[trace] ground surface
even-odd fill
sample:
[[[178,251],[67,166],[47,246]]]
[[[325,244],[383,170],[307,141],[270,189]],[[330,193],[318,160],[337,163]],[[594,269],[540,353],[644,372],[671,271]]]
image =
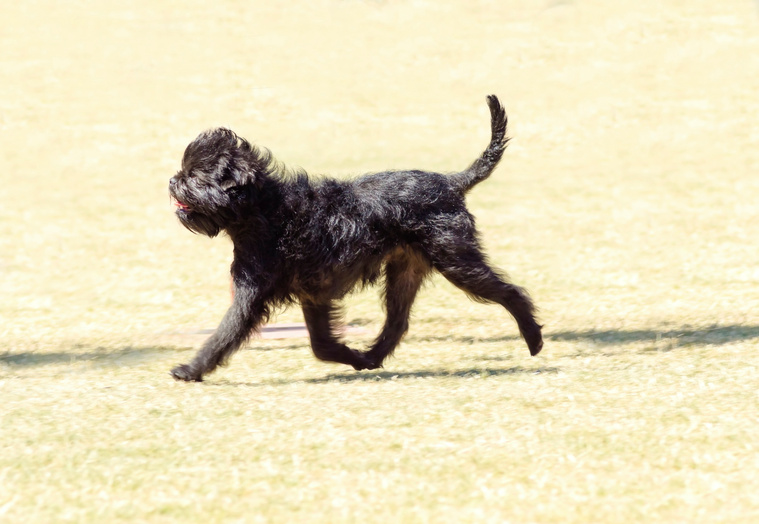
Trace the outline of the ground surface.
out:
[[[11,522],[227,521],[254,522],[756,522],[759,518],[759,162],[759,15],[755,2],[705,0],[429,2],[422,1],[160,2],[137,0],[123,4],[48,1],[7,3],[0,22],[0,427],[0,520]],[[304,339],[254,341],[204,384],[175,383],[166,372],[191,357],[201,337],[180,334],[215,327],[228,305],[229,241],[192,236],[174,219],[166,188],[187,143],[204,128],[222,124],[271,149],[283,162],[344,177],[390,167],[452,171],[465,167],[486,145],[489,131],[485,95],[493,92],[508,106],[513,139],[500,169],[468,198],[493,262],[532,292],[546,326],[546,349],[532,359],[501,308],[472,303],[443,280],[433,280],[418,301],[409,336],[384,370],[363,373],[315,362]],[[348,320],[374,333],[382,321],[375,293],[350,298]],[[277,322],[302,322],[299,311],[287,311]],[[353,345],[365,347],[371,335],[350,335]]]

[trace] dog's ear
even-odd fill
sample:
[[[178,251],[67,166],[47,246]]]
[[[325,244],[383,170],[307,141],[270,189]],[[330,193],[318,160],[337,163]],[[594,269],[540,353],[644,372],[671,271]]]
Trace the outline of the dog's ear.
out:
[[[186,148],[182,163],[182,170],[186,173],[198,173],[214,181],[221,190],[226,192],[235,188],[254,186],[259,189],[263,184],[264,179],[268,176],[274,162],[271,154],[268,150],[256,147],[229,129],[223,128],[215,128],[202,133]]]
[[[235,135],[236,141],[233,155],[229,164],[229,171],[224,179],[221,183],[221,187],[225,190],[235,187],[250,186],[260,187],[265,177],[268,176],[272,160],[271,153],[266,149],[256,147],[243,138]]]
[[[255,164],[255,159],[250,157],[250,154],[246,152],[235,151],[235,155],[224,167],[219,184],[220,188],[225,191],[236,188],[240,188],[253,185],[260,185],[260,181],[261,177],[257,171]]]
[[[232,188],[241,186],[246,184],[242,184],[233,178],[227,178],[229,179],[222,180],[220,184],[221,189],[225,191],[226,191]]]

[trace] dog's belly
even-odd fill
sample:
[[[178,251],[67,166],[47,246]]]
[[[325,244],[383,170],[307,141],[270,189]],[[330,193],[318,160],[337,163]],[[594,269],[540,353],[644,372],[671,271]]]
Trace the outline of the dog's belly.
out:
[[[303,265],[289,284],[292,295],[297,297],[299,301],[323,302],[342,298],[353,290],[360,289],[375,284],[383,273],[384,267],[388,262],[401,263],[404,268],[425,275],[430,269],[430,262],[418,245],[401,243],[387,249],[380,253],[374,254],[355,260],[353,264],[349,265],[336,264],[332,266],[322,266],[316,271],[304,271]]]
[[[382,257],[377,257],[347,266],[340,265],[329,267],[313,268],[309,271],[302,270],[297,272],[289,285],[291,294],[296,297],[302,302],[306,301],[320,303],[331,300],[340,299],[355,289],[359,289],[373,284],[379,279],[382,269]]]

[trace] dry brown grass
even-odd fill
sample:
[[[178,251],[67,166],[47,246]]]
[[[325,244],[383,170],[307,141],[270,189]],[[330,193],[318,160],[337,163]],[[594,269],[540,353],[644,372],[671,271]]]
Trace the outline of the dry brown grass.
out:
[[[274,3],[136,2],[130,4],[27,2],[4,5],[0,28],[0,399],[0,520],[11,522],[91,521],[412,522],[755,522],[759,517],[759,374],[759,127],[759,17],[753,2],[690,0],[475,2],[332,1]],[[216,326],[228,303],[229,242],[191,236],[174,220],[165,187],[187,142],[206,127],[223,124],[272,149],[280,159],[313,172],[342,176],[394,166],[452,170],[466,166],[488,140],[486,95],[492,91],[507,104],[514,138],[502,167],[469,198],[493,261],[532,291],[547,326],[547,350],[532,360],[501,309],[472,303],[439,279],[422,293],[409,336],[385,371],[360,373],[315,362],[303,339],[255,341],[203,385],[174,384],[166,372],[172,365],[189,357],[200,341],[171,333]],[[381,314],[373,292],[350,298],[349,319],[376,330]],[[298,311],[287,311],[278,321],[300,322]]]

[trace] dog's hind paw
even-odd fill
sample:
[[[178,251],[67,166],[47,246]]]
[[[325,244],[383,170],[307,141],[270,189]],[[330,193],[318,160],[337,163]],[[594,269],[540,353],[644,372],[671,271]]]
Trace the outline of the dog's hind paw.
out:
[[[186,365],[180,365],[171,370],[170,374],[174,379],[183,381],[192,382],[202,382],[202,376],[197,371],[193,370],[190,366],[185,364]]]
[[[350,364],[356,371],[376,369],[377,367],[381,367],[381,364],[379,365],[374,362],[367,353],[360,352],[355,350],[350,350],[353,355],[352,360]]]
[[[376,355],[372,354],[370,350],[364,353],[361,353],[361,357],[364,363],[361,369],[364,370],[372,370],[376,369],[383,368],[383,359],[377,360]],[[360,368],[354,368],[358,370]]]
[[[350,364],[355,370],[359,371],[368,369],[372,369],[372,362],[367,359],[360,354],[358,354],[356,358]]]
[[[542,326],[536,324],[528,330],[523,331],[522,334],[528,346],[531,356],[536,356],[542,350],[543,346],[543,341],[541,332]]]

